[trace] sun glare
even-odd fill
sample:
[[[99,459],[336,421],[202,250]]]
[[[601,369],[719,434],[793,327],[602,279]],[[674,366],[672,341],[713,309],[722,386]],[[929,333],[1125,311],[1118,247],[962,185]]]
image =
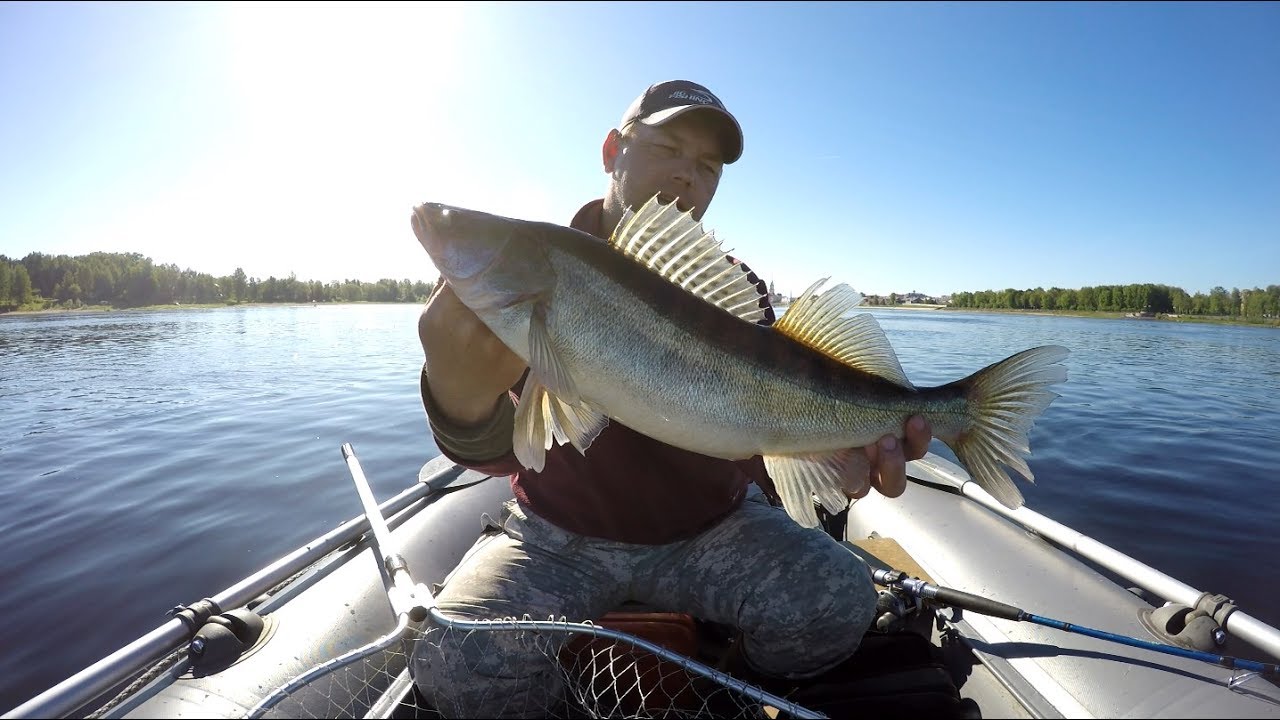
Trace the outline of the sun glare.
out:
[[[374,268],[377,248],[366,243],[370,235],[403,234],[415,185],[423,184],[422,150],[414,140],[440,131],[441,115],[432,98],[452,83],[465,82],[464,69],[455,64],[454,46],[466,30],[467,18],[461,6],[449,4],[416,5],[364,3],[303,6],[292,3],[254,3],[229,5],[226,21],[229,32],[227,64],[237,113],[234,148],[201,178],[218,187],[229,203],[222,211],[237,218],[221,230],[243,238],[242,252],[252,252],[268,267],[297,267],[297,273],[360,272],[362,262]],[[295,260],[304,247],[312,256],[304,262]],[[423,259],[420,249],[397,249]]]

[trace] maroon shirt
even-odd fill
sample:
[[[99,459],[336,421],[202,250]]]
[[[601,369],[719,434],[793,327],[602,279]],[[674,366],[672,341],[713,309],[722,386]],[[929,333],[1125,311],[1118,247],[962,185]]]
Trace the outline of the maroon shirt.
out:
[[[612,419],[584,455],[571,445],[554,445],[547,453],[543,472],[522,468],[511,451],[495,461],[482,463],[461,459],[442,447],[442,452],[460,465],[494,475],[510,475],[514,495],[523,505],[552,523],[577,534],[634,544],[664,544],[692,537],[737,509],[744,499],[748,483],[754,481],[772,497],[777,497],[760,456],[734,462],[683,450],[645,436]],[[599,198],[581,207],[570,226],[606,240],[601,224],[603,200]],[[760,306],[766,310],[766,325],[774,320],[765,283],[750,275],[761,292]],[[510,392],[516,401],[523,379]]]

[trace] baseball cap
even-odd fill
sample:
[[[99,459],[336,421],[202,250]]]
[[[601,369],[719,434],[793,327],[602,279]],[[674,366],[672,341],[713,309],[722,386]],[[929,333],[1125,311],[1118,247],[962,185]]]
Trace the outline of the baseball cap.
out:
[[[657,126],[691,111],[698,110],[712,113],[719,121],[720,135],[724,149],[724,162],[729,165],[741,157],[743,149],[743,136],[739,123],[716,96],[704,86],[685,80],[672,80],[653,84],[632,102],[623,116],[619,127],[625,127],[628,123],[636,121],[653,126]]]

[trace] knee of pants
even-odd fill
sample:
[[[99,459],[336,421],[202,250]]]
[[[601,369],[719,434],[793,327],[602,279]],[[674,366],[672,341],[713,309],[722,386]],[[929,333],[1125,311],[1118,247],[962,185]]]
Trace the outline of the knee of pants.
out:
[[[837,595],[826,618],[833,632],[840,632],[853,637],[855,646],[873,622],[878,594],[871,579],[859,576],[857,580],[849,580],[846,592]]]
[[[746,654],[751,665],[765,673],[785,677],[805,677],[823,672],[852,655],[873,620],[877,594],[870,577],[863,571],[845,576],[841,583],[832,582],[820,593],[797,593],[786,602],[779,598],[780,610],[769,627],[747,639]]]
[[[854,576],[832,589],[828,596],[814,599],[818,601],[809,612],[810,622],[799,624],[796,628],[797,633],[812,642],[820,644],[825,640],[836,643],[842,639],[852,638],[855,644],[871,625],[878,595],[870,579]]]

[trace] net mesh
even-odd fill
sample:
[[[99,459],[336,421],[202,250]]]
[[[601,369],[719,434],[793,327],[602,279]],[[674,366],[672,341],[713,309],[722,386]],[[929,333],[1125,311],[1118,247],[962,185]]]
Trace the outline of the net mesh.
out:
[[[771,718],[790,715],[748,695],[750,686],[724,674],[709,678],[688,667],[690,658],[672,648],[684,644],[670,632],[645,632],[660,649],[656,654],[635,641],[627,632],[622,639],[589,634],[600,626],[561,620],[536,622],[527,617],[466,623],[466,627],[437,625],[430,621],[411,629],[393,646],[330,672],[289,693],[262,717],[346,718],[373,715],[396,717],[431,717],[680,718],[690,717]],[[416,673],[423,684],[415,687],[408,671]]]

